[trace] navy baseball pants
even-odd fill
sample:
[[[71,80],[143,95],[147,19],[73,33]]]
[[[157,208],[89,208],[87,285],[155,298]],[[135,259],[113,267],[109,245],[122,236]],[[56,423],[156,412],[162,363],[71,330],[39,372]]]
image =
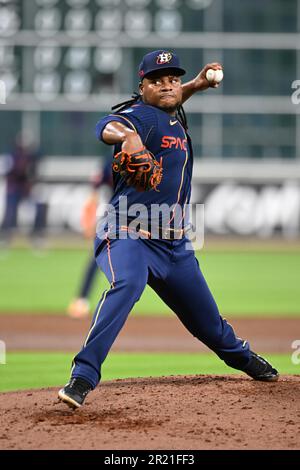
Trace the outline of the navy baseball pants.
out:
[[[96,253],[97,263],[110,282],[110,288],[104,292],[99,302],[93,318],[92,324],[82,349],[74,358],[71,376],[85,378],[95,388],[101,377],[101,367],[113,343],[124,324],[135,303],[139,300],[147,283],[175,313],[191,334],[204,343],[231,367],[242,369],[249,362],[250,356],[249,344],[236,336],[231,326],[220,316],[217,306],[202,274],[193,250],[185,250],[186,239],[170,241],[126,238],[122,239],[104,240]]]

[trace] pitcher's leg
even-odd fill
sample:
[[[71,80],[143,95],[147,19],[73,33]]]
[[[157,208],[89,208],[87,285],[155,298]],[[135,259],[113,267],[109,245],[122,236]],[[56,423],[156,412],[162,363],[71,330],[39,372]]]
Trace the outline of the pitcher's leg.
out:
[[[199,339],[211,349],[230,366],[239,369],[244,367],[250,361],[250,355],[249,344],[236,336],[231,325],[219,315],[218,308],[203,276],[195,257],[190,253],[184,260],[179,263],[174,263],[167,278],[163,281],[150,276],[148,282],[151,287],[155,290],[162,299],[176,314],[191,334]]]
[[[108,240],[98,256],[97,261],[101,269],[105,274],[111,284],[109,289],[104,292],[95,312],[91,327],[86,338],[82,349],[75,357],[73,362],[72,377],[80,377],[86,380],[95,388],[101,377],[101,366],[107,355],[114,341],[124,324],[128,315],[136,301],[139,299],[146,285],[148,276],[148,269],[141,244],[139,240],[126,239],[124,240]]]

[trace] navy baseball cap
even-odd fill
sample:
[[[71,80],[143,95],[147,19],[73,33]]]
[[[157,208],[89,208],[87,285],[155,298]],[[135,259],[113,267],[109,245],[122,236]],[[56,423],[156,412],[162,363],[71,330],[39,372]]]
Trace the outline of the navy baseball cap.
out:
[[[179,59],[176,54],[172,52],[163,50],[159,50],[148,53],[144,56],[142,61],[139,67],[139,76],[141,80],[146,76],[151,73],[159,70],[172,69],[176,75],[180,76],[185,74],[186,72],[180,65]]]

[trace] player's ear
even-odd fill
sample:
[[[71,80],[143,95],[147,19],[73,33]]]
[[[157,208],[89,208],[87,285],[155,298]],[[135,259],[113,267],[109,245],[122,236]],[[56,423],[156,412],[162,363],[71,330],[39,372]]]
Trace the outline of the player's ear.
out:
[[[141,97],[143,94],[143,89],[144,87],[142,82],[140,82],[139,85],[139,90]]]

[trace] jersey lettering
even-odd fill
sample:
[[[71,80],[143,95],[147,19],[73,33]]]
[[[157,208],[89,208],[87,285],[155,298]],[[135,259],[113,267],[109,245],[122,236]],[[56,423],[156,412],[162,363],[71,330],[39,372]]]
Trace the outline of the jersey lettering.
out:
[[[163,136],[162,139],[161,148],[174,148],[178,149],[179,148],[186,151],[187,149],[186,145],[187,143],[187,139],[182,139],[178,137],[178,138],[171,136]]]

